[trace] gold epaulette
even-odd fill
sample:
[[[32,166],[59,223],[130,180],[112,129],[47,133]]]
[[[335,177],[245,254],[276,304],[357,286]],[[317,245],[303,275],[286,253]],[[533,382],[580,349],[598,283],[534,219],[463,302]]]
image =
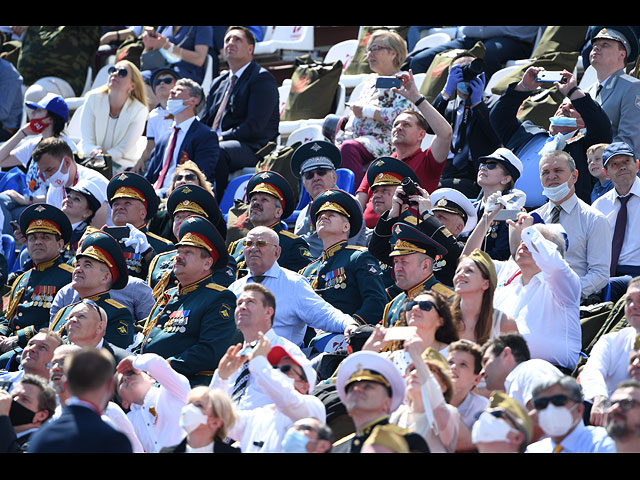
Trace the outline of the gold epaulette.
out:
[[[284,235],[290,238],[295,239],[300,238],[299,236],[287,230],[280,230],[282,231],[278,232],[279,234]]]
[[[429,288],[443,295],[448,298],[454,295],[455,295],[455,291],[444,285],[440,283],[436,283]]]
[[[57,266],[67,272],[72,273],[73,273],[74,269],[74,267],[66,263],[61,263]]]
[[[335,442],[334,442],[333,446],[337,446],[347,442],[354,438],[356,434],[354,433],[351,434],[346,436],[339,440]]]
[[[161,241],[165,243],[166,244],[171,244],[173,243],[169,240],[165,238],[151,232],[147,231],[146,234],[146,235]]]
[[[222,291],[227,290],[226,288],[220,285],[213,282],[206,284],[205,287],[210,289],[218,291]]]
[[[367,251],[368,249],[367,247],[355,245],[348,245],[344,247],[346,248],[344,249],[348,249],[360,251]]]
[[[111,298],[108,298],[104,301],[108,304],[116,308],[123,309],[121,308],[126,308],[126,307],[117,301]]]

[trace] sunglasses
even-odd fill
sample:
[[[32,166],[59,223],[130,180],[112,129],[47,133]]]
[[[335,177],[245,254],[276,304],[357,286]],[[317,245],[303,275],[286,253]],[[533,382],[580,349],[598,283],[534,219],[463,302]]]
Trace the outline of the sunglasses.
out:
[[[318,174],[318,176],[323,177],[328,173],[330,169],[326,168],[318,168],[305,172],[303,175],[305,180],[310,180],[314,178],[315,174]]]
[[[117,73],[118,77],[124,78],[128,76],[128,71],[125,67],[120,68],[110,67],[108,70],[108,74],[111,75],[115,73]]]
[[[406,313],[411,310],[417,305],[420,309],[420,310],[428,312],[434,309],[438,311],[436,305],[432,302],[428,300],[422,301],[410,301],[406,303],[404,308]]]
[[[482,168],[483,166],[490,170],[496,169],[495,168],[498,166],[497,162],[483,162],[479,164],[479,168]]]
[[[537,410],[543,410],[551,403],[555,406],[563,406],[567,404],[569,400],[568,396],[563,394],[559,394],[548,397],[542,397],[534,398],[533,401],[534,408]]]
[[[607,407],[609,410],[617,406],[624,411],[628,411],[637,406],[640,405],[640,401],[638,401],[632,398],[627,398],[608,402]]]
[[[190,181],[192,182],[197,180],[198,179],[196,175],[191,173],[189,174],[178,174],[174,177],[175,181]]]
[[[167,77],[163,78],[160,78],[155,80],[154,82],[154,86],[157,86],[161,84],[166,84],[168,85],[175,81],[176,80],[172,77]]]
[[[249,247],[256,246],[260,248],[262,248],[268,245],[275,245],[273,244],[263,240],[251,241],[253,240],[244,240],[243,242],[243,246],[245,247]]]
[[[274,365],[273,368],[276,369],[280,370],[282,373],[286,374],[291,371],[292,371],[300,378],[306,380],[304,373],[299,372],[294,369],[293,366],[289,365],[284,365],[280,366]]]

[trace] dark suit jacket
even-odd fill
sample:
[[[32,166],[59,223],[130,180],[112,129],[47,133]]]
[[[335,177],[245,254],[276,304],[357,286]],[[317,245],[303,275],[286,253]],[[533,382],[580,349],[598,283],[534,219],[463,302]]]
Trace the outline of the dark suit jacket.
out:
[[[237,140],[256,150],[264,146],[270,141],[275,141],[279,133],[279,95],[276,81],[272,74],[255,62],[251,62],[235,84],[223,118],[221,128],[223,140]],[[229,75],[223,73],[215,79],[208,94],[206,106],[201,113],[201,121],[211,127],[230,81]]]
[[[122,433],[116,430],[102,420],[98,414],[90,408],[78,405],[69,405],[64,408],[61,415],[56,419],[48,421],[35,433],[30,438],[28,449],[28,453],[132,453],[132,448],[129,439]]]
[[[2,415],[0,418],[0,453],[21,453],[26,452],[28,445],[28,441],[33,433],[25,434],[18,438],[8,416]]]
[[[241,449],[232,446],[220,441],[215,440],[213,446],[213,453],[241,453]],[[178,445],[167,447],[163,447],[159,453],[185,453],[186,449],[186,436]]]
[[[217,135],[208,127],[196,119],[192,123],[187,132],[181,144],[175,147],[180,149],[177,156],[178,164],[185,156],[197,164],[209,181],[215,181],[215,172],[217,167],[219,156],[219,145]],[[150,183],[154,184],[157,180],[162,170],[165,154],[173,130],[170,130],[156,140],[154,149],[152,152],[146,172],[144,176]]]
[[[575,141],[567,142],[564,151],[570,154],[575,161],[579,173],[575,188],[577,196],[588,204],[591,204],[590,197],[594,181],[588,170],[586,150],[590,146],[597,143],[610,143],[612,139],[611,121],[602,109],[590,96],[586,95],[571,102],[583,118],[586,128],[586,134]],[[521,104],[531,93],[514,90],[515,83],[510,85],[491,110],[490,115],[491,124],[505,147],[511,150],[517,155],[522,147],[537,135],[550,135],[548,131],[530,121],[521,122],[516,115]]]

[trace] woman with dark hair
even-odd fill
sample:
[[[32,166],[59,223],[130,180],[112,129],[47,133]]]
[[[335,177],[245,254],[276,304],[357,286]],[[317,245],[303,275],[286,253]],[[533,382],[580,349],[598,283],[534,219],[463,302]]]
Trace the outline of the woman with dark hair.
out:
[[[17,175],[16,180],[21,179],[17,184],[17,188],[4,190],[0,195],[0,206],[4,215],[3,233],[14,231],[9,222],[18,220],[21,213],[28,206],[34,203],[41,203],[45,201],[46,193],[45,179],[40,175],[37,164],[31,160],[32,153],[38,144],[44,139],[55,137],[62,138],[71,147],[72,151],[78,151],[77,147],[73,141],[63,134],[69,117],[69,111],[66,101],[60,96],[48,92],[39,102],[26,102],[30,115],[30,121],[24,125],[8,140],[0,146],[0,168],[18,167],[26,172],[25,176]]]
[[[496,271],[492,260],[487,253],[476,248],[471,254],[460,258],[453,281],[454,290],[457,294],[454,298],[452,306],[452,313],[460,338],[468,339],[482,346],[486,341],[503,333],[518,331],[514,320],[502,312],[493,308],[493,296],[497,281]]]

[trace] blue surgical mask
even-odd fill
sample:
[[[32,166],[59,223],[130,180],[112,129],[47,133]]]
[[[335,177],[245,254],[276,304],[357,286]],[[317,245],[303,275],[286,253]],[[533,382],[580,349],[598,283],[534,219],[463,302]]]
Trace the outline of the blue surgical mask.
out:
[[[186,107],[184,104],[183,100],[179,99],[169,99],[167,102],[167,110],[170,114],[175,116],[176,115],[183,111]]]
[[[457,85],[457,90],[461,93],[467,95],[470,93],[469,87],[469,83],[467,82],[459,82]]]
[[[577,119],[572,117],[559,116],[555,116],[549,118],[551,125],[561,127],[577,127]]]
[[[282,443],[282,453],[307,453],[307,446],[309,439],[304,433],[294,428],[290,428],[286,433]]]

